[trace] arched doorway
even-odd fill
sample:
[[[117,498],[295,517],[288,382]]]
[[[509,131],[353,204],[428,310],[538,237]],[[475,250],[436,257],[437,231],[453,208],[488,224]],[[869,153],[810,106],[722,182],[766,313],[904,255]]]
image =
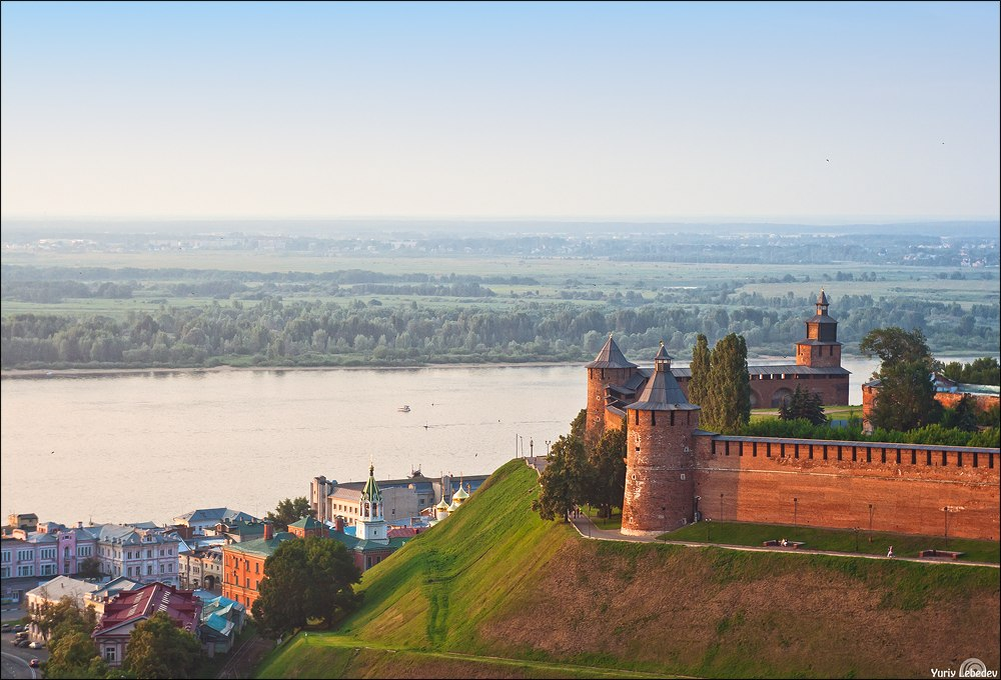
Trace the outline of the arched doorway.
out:
[[[215,586],[215,577],[212,575],[206,575],[204,578],[204,585],[206,590],[213,590]]]

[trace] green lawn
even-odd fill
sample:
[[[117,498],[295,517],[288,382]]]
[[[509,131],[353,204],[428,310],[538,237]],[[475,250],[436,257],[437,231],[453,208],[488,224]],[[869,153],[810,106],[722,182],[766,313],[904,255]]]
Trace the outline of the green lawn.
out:
[[[691,524],[658,537],[663,540],[694,541],[734,545],[761,546],[765,541],[785,538],[789,541],[804,542],[805,548],[840,552],[858,552],[864,554],[886,555],[891,544],[897,557],[918,557],[919,551],[929,549],[957,551],[964,553],[959,561],[1001,563],[1001,542],[955,538],[933,537],[877,532],[814,528],[801,526],[775,525],[734,522],[707,522]]]
[[[598,517],[598,509],[585,505],[582,509],[585,515],[588,516],[597,528],[603,530],[617,530],[621,529],[621,523],[622,517],[620,508],[612,508],[611,518],[602,518]]]

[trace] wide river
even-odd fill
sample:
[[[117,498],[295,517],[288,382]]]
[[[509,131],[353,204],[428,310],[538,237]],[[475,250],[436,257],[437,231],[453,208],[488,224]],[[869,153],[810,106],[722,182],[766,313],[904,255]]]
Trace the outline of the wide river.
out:
[[[444,367],[413,369],[245,370],[12,379],[0,380],[0,463],[0,509],[4,514],[35,512],[41,521],[76,522],[168,521],[193,509],[225,506],[262,516],[283,498],[308,495],[310,478],[320,475],[343,481],[364,479],[371,460],[379,479],[404,477],[419,467],[427,476],[489,473],[518,454],[544,453],[547,444],[568,431],[569,422],[585,404],[585,372],[581,365],[498,367]],[[846,358],[845,367],[852,371],[850,400],[861,404],[861,386],[876,368],[877,362]],[[397,409],[409,404],[409,414]]]

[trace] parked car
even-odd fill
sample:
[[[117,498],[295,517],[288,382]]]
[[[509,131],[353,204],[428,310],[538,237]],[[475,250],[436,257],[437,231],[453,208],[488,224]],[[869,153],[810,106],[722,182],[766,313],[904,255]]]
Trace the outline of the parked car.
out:
[[[29,667],[34,668],[38,668],[39,666],[39,659],[37,658],[32,658],[29,662]]]
[[[4,623],[0,628],[0,632],[4,633],[8,633],[12,631],[13,630],[13,626],[12,625],[8,623]]]
[[[45,643],[42,641],[33,641],[27,646],[31,649],[42,649],[45,647]]]
[[[15,645],[19,647],[28,647],[30,643],[30,640],[26,638],[22,638],[24,639],[16,640],[14,641]]]
[[[15,633],[15,639],[17,640],[26,639],[29,637],[29,633],[26,631],[23,631]]]
[[[22,632],[27,630],[27,626],[25,625],[17,624],[19,625],[15,625],[13,629],[15,633]]]

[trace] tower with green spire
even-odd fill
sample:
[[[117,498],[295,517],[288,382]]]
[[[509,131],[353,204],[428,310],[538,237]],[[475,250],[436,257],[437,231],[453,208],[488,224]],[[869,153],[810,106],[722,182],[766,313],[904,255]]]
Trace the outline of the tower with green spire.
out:
[[[374,476],[374,465],[370,464],[370,475],[360,497],[360,515],[356,527],[356,538],[363,540],[388,543],[388,526],[384,519],[383,502],[383,497]]]

